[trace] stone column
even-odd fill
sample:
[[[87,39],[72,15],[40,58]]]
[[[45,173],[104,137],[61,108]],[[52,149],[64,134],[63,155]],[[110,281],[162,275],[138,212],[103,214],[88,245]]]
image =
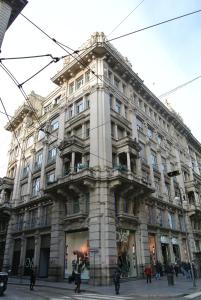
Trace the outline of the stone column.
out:
[[[138,133],[137,128],[136,113],[136,109],[131,109],[133,110],[129,110],[132,129],[132,139],[136,139],[138,142]]]
[[[41,241],[41,237],[39,233],[37,233],[36,235],[35,233],[35,237],[34,252],[34,257],[33,261],[35,270],[38,272],[39,268],[40,252]]]
[[[64,211],[65,211],[63,202],[59,199],[54,199],[52,210],[51,219],[51,235],[50,250],[49,271],[49,278],[56,280],[63,278],[64,270],[64,253],[65,233],[62,224],[64,216]]]
[[[131,166],[130,155],[129,151],[125,154],[127,154],[127,167],[129,172],[131,172]]]
[[[114,270],[117,266],[117,255],[116,236],[115,213],[114,195],[109,190],[106,183],[97,184],[95,188],[90,191],[90,202],[89,225],[89,242],[91,250],[96,250],[96,253],[91,251],[90,256],[90,276],[91,282],[96,285],[100,285],[109,284],[112,282],[112,275],[114,272]]]
[[[71,172],[74,172],[75,170],[75,152],[72,152],[71,157]]]
[[[64,139],[65,123],[65,109],[63,108],[62,107],[60,113],[59,118],[59,122],[58,137],[58,141],[60,141]],[[60,157],[58,153],[57,153],[56,157],[56,161],[55,178],[57,179],[63,175],[63,162],[61,157]]]
[[[114,126],[115,130],[114,131],[114,137],[117,141],[118,139],[118,127],[116,123]]]
[[[5,250],[4,254],[3,267],[3,271],[7,272],[10,268],[11,270],[12,262],[13,252],[14,240],[12,236],[13,228],[15,221],[15,216],[13,215],[11,215],[8,226],[6,238]]]
[[[45,175],[45,167],[47,162],[48,150],[48,142],[46,139],[43,143],[43,156],[41,168],[41,174],[40,185],[40,189],[43,190],[45,189],[46,180]]]
[[[22,276],[24,272],[25,260],[26,250],[27,240],[25,236],[23,235],[21,238],[21,245],[20,258],[19,271],[18,271],[20,276]]]

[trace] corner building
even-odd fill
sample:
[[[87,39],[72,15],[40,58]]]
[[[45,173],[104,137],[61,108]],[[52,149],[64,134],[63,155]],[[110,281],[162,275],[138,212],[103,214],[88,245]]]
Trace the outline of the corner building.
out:
[[[4,269],[11,267],[13,274],[27,275],[31,266],[37,268],[38,276],[53,279],[67,278],[71,274],[77,260],[82,263],[82,278],[98,285],[111,283],[111,277],[118,264],[123,278],[141,277],[146,263],[155,264],[157,259],[163,264],[180,261],[188,261],[185,224],[188,232],[191,254],[195,260],[200,261],[201,234],[200,212],[201,154],[201,145],[193,136],[178,114],[168,108],[144,85],[142,81],[132,69],[128,59],[123,57],[106,39],[103,33],[95,33],[80,49],[79,53],[65,58],[63,68],[51,79],[58,87],[49,95],[44,98],[32,92],[29,97],[29,102],[19,107],[11,121],[5,128],[13,133],[6,179],[14,182],[9,202],[11,207],[4,257]],[[180,175],[171,179],[166,173],[179,169]]]

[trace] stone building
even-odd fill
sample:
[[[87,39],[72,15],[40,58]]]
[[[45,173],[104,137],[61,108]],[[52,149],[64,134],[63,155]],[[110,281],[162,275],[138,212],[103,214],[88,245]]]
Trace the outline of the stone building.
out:
[[[82,266],[82,278],[98,284],[108,284],[116,266],[120,268],[122,277],[141,277],[145,263],[154,263],[158,260],[163,263],[189,260],[186,239],[188,235],[191,253],[194,259],[199,258],[201,243],[200,219],[201,145],[193,136],[190,130],[173,110],[169,109],[152,93],[133,70],[127,58],[123,57],[105,38],[104,33],[95,33],[80,49],[78,53],[65,58],[63,68],[51,79],[58,87],[49,95],[44,98],[32,92],[29,97],[29,101],[20,107],[5,128],[13,133],[6,179],[11,181],[13,186],[10,198],[11,212],[6,241],[4,259],[4,268],[11,268],[13,274],[28,274],[30,267],[37,268],[38,277],[67,278],[72,272],[78,261]],[[169,177],[167,172],[179,170],[179,176]]]

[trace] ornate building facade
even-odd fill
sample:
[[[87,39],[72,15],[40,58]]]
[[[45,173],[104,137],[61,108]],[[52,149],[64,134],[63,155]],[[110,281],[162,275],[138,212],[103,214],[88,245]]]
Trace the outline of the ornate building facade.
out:
[[[141,277],[145,263],[155,264],[157,260],[164,264],[189,260],[186,240],[188,236],[192,258],[198,259],[201,245],[200,195],[201,173],[201,146],[181,119],[174,111],[169,109],[146,87],[138,76],[132,69],[131,65],[106,39],[103,33],[95,33],[80,49],[78,53],[66,58],[62,69],[51,80],[58,86],[51,94],[44,98],[32,92],[29,97],[29,101],[20,107],[5,128],[13,133],[6,179],[13,183],[9,186],[9,204],[10,220],[8,225],[4,256],[4,268],[11,268],[13,274],[28,274],[30,268],[35,266],[39,277],[66,278],[71,274],[77,261],[82,265],[82,278],[98,284],[109,284],[114,270],[118,265],[123,277]],[[167,172],[179,170],[179,176],[169,177]],[[3,184],[1,196],[6,192]]]

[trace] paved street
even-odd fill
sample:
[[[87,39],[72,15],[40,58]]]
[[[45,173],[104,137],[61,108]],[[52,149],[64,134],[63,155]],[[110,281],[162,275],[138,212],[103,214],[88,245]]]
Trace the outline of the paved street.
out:
[[[28,287],[29,286],[21,286],[9,285],[4,297],[2,297],[2,300],[33,300],[31,299],[38,300],[102,300],[100,299],[107,300],[112,300],[116,299],[123,300],[128,300],[135,299],[135,298],[127,296],[122,296],[102,295],[92,293],[88,293],[74,294],[72,291],[68,290],[64,290],[56,289],[45,287],[36,287],[34,291],[30,291]]]
[[[74,284],[70,284],[66,281],[56,282],[37,280],[35,290],[30,292],[29,287],[29,279],[9,278],[8,288],[5,295],[1,300],[17,300],[21,299],[30,300],[34,299],[39,300],[63,300],[67,299],[72,300],[112,300],[116,299],[123,300],[133,300],[148,299],[152,300],[161,299],[173,299],[171,300],[181,299],[185,300],[184,296],[194,293],[199,293],[199,295],[191,299],[201,299],[200,289],[201,291],[201,279],[197,280],[197,287],[193,289],[191,280],[186,280],[183,276],[179,276],[175,281],[175,286],[168,286],[166,277],[165,276],[159,281],[153,279],[151,284],[147,284],[145,280],[138,280],[121,282],[120,296],[116,296],[114,293],[114,286],[94,286],[83,283],[81,286],[82,294],[74,294]]]

